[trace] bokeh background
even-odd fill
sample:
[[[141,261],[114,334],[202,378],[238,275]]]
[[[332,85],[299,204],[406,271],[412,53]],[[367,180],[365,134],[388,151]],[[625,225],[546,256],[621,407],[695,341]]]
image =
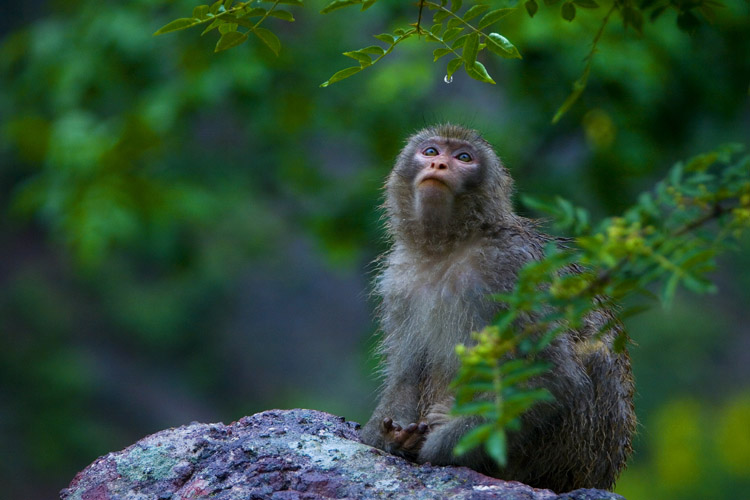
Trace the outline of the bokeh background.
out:
[[[149,433],[194,421],[229,421],[269,408],[309,407],[364,421],[374,406],[378,381],[374,378],[372,301],[368,297],[373,259],[386,247],[378,212],[382,182],[406,135],[436,121],[455,121],[481,130],[508,164],[521,194],[565,196],[601,217],[622,211],[677,161],[728,142],[750,143],[750,4],[743,0],[725,0],[714,21],[689,35],[677,29],[673,12],[646,24],[643,38],[614,21],[606,31],[584,96],[558,125],[549,122],[580,73],[603,10],[580,11],[572,24],[560,20],[559,7],[542,7],[533,20],[521,14],[505,18],[498,28],[519,47],[524,60],[484,60],[497,85],[482,84],[458,73],[451,84],[444,83],[445,61],[432,64],[431,44],[406,43],[376,66],[323,90],[318,84],[351,63],[340,53],[375,43],[371,36],[415,20],[412,2],[382,0],[365,14],[349,8],[324,16],[317,13],[325,2],[312,0],[295,12],[296,23],[267,22],[284,44],[278,59],[257,41],[214,55],[215,33],[201,37],[196,29],[155,37],[151,33],[172,19],[188,15],[197,1],[37,1],[1,2],[0,29],[0,481],[7,499],[50,499],[97,456],[123,448]],[[640,423],[635,456],[616,489],[630,499],[741,498],[750,486],[750,240],[723,258],[715,275],[721,292],[705,298],[683,293],[669,310],[657,309],[629,320]]]

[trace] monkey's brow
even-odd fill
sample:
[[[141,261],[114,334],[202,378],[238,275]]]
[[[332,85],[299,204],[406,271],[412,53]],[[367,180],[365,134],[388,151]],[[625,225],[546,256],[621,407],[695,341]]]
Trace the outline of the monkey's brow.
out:
[[[465,140],[447,137],[439,136],[435,136],[422,141],[421,146],[425,146],[432,143],[437,144],[445,145],[454,150],[460,148],[467,148],[473,150],[474,148],[471,142]]]

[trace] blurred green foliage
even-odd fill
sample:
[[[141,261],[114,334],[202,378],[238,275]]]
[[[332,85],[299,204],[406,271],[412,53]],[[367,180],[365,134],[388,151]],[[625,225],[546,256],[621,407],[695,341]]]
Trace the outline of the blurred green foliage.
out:
[[[294,8],[294,24],[274,17],[263,22],[283,43],[278,58],[264,43],[249,43],[215,54],[216,38],[183,32],[153,38],[153,31],[194,8],[198,2],[176,1],[165,5],[139,0],[124,4],[80,0],[38,3],[37,8],[7,2],[0,52],[0,250],[0,454],[14,458],[0,463],[9,498],[49,498],[98,455],[127,446],[147,433],[193,421],[229,420],[270,407],[311,406],[363,421],[374,404],[369,313],[364,309],[368,263],[385,247],[377,209],[382,181],[405,136],[428,123],[450,119],[482,130],[510,168],[521,193],[559,195],[587,208],[594,218],[623,211],[676,161],[750,136],[750,36],[750,8],[744,0],[727,2],[710,25],[700,24],[688,36],[677,27],[675,11],[643,23],[643,36],[610,22],[597,46],[585,93],[556,126],[548,123],[582,72],[601,14],[579,8],[573,23],[562,20],[560,9],[540,7],[532,19],[522,13],[500,19],[498,28],[521,52],[523,60],[478,56],[498,85],[490,86],[456,73],[452,84],[444,84],[445,68],[432,62],[434,46],[409,40],[370,71],[323,89],[318,86],[341,67],[341,52],[372,44],[371,34],[389,32],[415,21],[413,3],[381,0],[364,13],[344,8],[321,17],[324,0]],[[723,258],[714,277],[720,294],[698,301],[678,294],[670,311],[653,311],[629,321],[642,427],[633,461],[617,486],[629,499],[737,497],[748,488],[746,419],[750,372],[746,305],[750,299],[750,258],[745,251]],[[689,470],[699,470],[700,486],[687,487]],[[686,466],[677,452],[695,457]]]

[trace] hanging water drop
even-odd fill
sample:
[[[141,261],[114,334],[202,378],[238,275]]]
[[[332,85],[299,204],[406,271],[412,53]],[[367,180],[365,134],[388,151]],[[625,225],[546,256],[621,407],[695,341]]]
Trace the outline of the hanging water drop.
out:
[[[447,84],[448,84],[452,83],[453,79],[453,77],[452,75],[450,76],[446,74],[444,78],[444,82]]]

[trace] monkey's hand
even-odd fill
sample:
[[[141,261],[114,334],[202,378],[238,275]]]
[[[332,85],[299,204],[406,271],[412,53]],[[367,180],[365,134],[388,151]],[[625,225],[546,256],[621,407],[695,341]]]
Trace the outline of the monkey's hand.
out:
[[[429,430],[429,425],[425,422],[415,423],[411,423],[405,427],[393,422],[392,418],[385,418],[382,423],[382,430],[385,443],[384,449],[390,453],[410,459],[414,460],[418,454]]]

